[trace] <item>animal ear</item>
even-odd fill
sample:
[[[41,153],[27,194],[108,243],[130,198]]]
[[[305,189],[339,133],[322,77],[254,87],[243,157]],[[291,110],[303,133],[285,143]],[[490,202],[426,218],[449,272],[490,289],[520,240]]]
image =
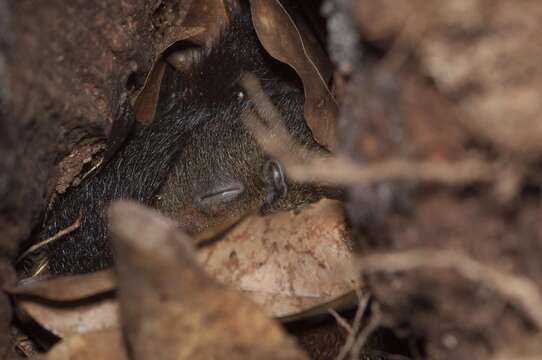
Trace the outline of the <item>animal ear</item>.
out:
[[[275,160],[271,159],[266,161],[263,167],[263,175],[262,177],[264,181],[266,189],[266,199],[264,205],[262,209],[271,206],[274,202],[278,200],[286,197],[288,192],[288,187],[284,173],[281,164]]]

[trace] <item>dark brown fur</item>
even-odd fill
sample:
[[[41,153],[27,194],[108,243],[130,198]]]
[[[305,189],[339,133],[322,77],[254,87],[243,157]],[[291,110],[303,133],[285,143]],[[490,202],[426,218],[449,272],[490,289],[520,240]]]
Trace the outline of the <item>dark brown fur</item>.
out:
[[[321,189],[285,181],[286,193],[280,189],[281,196],[269,195],[273,189],[264,170],[271,160],[262,151],[242,122],[242,113],[254,110],[254,104],[245,94],[238,80],[245,73],[252,73],[260,80],[263,90],[282,114],[287,128],[304,146],[322,150],[314,141],[303,117],[303,93],[296,77],[290,69],[270,58],[259,43],[252,27],[248,11],[244,10],[232,22],[219,41],[188,74],[182,75],[168,66],[162,87],[156,121],[149,127],[137,127],[120,151],[95,175],[86,179],[77,187],[55,201],[41,236],[46,237],[71,224],[82,213],[82,223],[80,229],[48,247],[49,271],[53,273],[81,273],[99,270],[111,266],[113,260],[104,213],[109,203],[115,199],[128,198],[156,207],[177,220],[184,229],[193,233],[266,205],[268,211],[296,207],[321,198]]]

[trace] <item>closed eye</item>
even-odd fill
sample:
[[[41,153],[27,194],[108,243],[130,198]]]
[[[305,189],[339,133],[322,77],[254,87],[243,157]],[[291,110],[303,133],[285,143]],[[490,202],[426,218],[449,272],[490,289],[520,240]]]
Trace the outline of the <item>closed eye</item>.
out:
[[[238,182],[234,184],[228,184],[228,186],[213,189],[207,193],[203,195],[197,199],[200,206],[201,206],[207,210],[211,210],[215,207],[220,205],[225,204],[235,199],[244,192],[244,186]]]

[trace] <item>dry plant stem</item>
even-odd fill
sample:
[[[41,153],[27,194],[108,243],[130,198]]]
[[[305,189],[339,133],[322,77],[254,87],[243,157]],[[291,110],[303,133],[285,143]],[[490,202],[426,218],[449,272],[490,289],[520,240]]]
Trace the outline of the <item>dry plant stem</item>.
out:
[[[285,161],[285,168],[290,177],[298,181],[322,182],[339,186],[368,185],[391,180],[406,180],[439,183],[453,186],[478,182],[489,182],[493,180],[494,171],[491,166],[476,158],[469,158],[452,163],[429,161],[414,161],[395,159],[384,161],[380,163],[360,165],[341,155],[333,158],[318,157],[313,158],[308,162],[299,162]]]
[[[339,186],[368,185],[378,183],[384,180],[412,180],[452,185],[459,185],[480,182],[492,182],[495,177],[495,170],[493,166],[475,157],[468,158],[452,163],[429,161],[415,161],[395,159],[385,161],[375,164],[366,164],[362,166],[344,156],[328,157],[313,153],[299,147],[289,136],[284,129],[272,129],[280,135],[269,136],[268,131],[251,116],[247,116],[247,126],[252,130],[266,152],[275,157],[282,162],[288,175],[294,180],[302,182],[316,182]],[[295,157],[296,152],[303,154]],[[291,151],[295,146],[299,149]]]
[[[536,284],[524,277],[504,273],[481,263],[464,254],[448,250],[411,250],[399,252],[369,255],[359,259],[360,270],[365,273],[384,272],[388,273],[415,270],[426,267],[441,269],[454,270],[469,280],[482,283],[500,294],[522,310],[541,331],[542,329],[542,296]]]
[[[116,257],[116,272],[118,280],[118,294],[123,335],[135,359],[229,359],[274,359],[303,360],[308,359],[277,323],[268,318],[262,310],[242,295],[215,282],[197,263],[191,237],[177,230],[176,222],[134,202],[120,201],[113,203],[109,211],[110,226]]]
[[[360,329],[363,315],[367,307],[369,299],[369,296],[361,296],[360,294],[359,299],[358,307],[354,319],[353,323],[351,327],[352,330],[349,334],[344,344],[336,358],[336,360],[344,360],[353,347],[356,341],[356,336]]]
[[[48,266],[48,261],[45,259],[44,259],[29,277],[31,278],[36,277],[46,270]]]
[[[81,181],[88,177],[91,174],[96,170],[102,165],[104,159],[102,158],[90,169],[81,177]]]
[[[344,328],[348,333],[349,335],[353,333],[353,331],[352,327],[346,320],[346,319],[341,316],[338,312],[331,308],[327,310],[334,318],[336,320],[337,324]]]
[[[388,160],[375,164],[366,164],[362,166],[347,157],[340,155],[332,157],[319,154],[308,150],[300,146],[287,131],[279,114],[270,101],[263,93],[257,80],[250,73],[243,78],[242,83],[249,96],[256,104],[257,114],[251,113],[245,114],[245,124],[253,133],[265,152],[281,161],[289,177],[300,182],[315,182],[339,186],[368,185],[391,180],[407,180],[439,183],[454,186],[482,182],[488,183],[494,181],[496,171],[495,166],[487,163],[476,157],[472,157],[452,163],[429,161],[415,161],[396,159]]]
[[[381,317],[380,312],[378,304],[374,303],[371,307],[372,312],[371,317],[368,323],[361,332],[354,343],[352,347],[351,356],[351,360],[357,360],[361,358],[360,355],[361,351],[367,340],[370,335],[377,329],[380,324]]]
[[[241,84],[246,91],[250,99],[252,99],[256,105],[256,110],[258,117],[259,123],[263,122],[265,126],[269,127],[270,133],[268,133],[266,139],[267,141],[271,140],[271,144],[275,144],[277,146],[282,146],[284,152],[289,147],[285,146],[295,144],[295,141],[289,136],[288,132],[283,124],[283,120],[280,114],[269,98],[262,90],[259,80],[252,73],[245,73],[241,80]],[[277,135],[279,140],[284,140],[284,145],[275,142]]]
[[[80,215],[78,219],[72,224],[64,229],[61,230],[54,235],[40,242],[35,244],[25,251],[15,262],[18,263],[27,256],[32,253],[38,250],[44,246],[61,238],[78,229],[81,224],[81,220],[82,216]]]

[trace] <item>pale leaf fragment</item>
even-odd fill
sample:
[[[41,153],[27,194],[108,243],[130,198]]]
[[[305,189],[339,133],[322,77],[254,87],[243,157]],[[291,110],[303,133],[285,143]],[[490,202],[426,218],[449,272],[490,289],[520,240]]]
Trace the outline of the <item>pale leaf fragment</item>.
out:
[[[349,247],[342,209],[340,202],[331,200],[324,200],[308,206],[299,213],[293,211],[279,213],[265,217],[255,216],[249,217],[232,230],[225,238],[201,249],[198,253],[198,257],[207,271],[222,283],[232,286],[246,293],[255,301],[264,307],[269,315],[280,317],[287,316],[330,302],[352,291],[357,285],[357,277],[352,265],[352,251]]]

